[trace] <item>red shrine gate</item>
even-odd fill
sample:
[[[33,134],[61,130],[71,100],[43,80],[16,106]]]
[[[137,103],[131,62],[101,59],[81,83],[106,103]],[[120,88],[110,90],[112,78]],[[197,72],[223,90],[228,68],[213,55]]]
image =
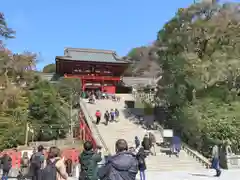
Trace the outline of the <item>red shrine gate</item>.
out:
[[[88,89],[98,89],[103,92],[106,92],[110,94],[114,94],[116,91],[116,84],[120,83],[121,79],[120,77],[116,77],[102,76],[98,76],[92,75],[94,76],[84,75],[71,75],[65,74],[64,77],[67,78],[80,78],[82,83],[82,90],[84,91]]]
[[[114,51],[102,50],[90,49],[70,48],[66,48],[64,52],[64,56],[56,56],[56,73],[62,75],[66,78],[80,78],[82,82],[82,87],[83,91],[91,89],[97,89],[101,91],[106,93],[113,94],[116,92],[116,86],[121,80],[121,76],[128,67],[130,63],[122,60],[118,57]]]

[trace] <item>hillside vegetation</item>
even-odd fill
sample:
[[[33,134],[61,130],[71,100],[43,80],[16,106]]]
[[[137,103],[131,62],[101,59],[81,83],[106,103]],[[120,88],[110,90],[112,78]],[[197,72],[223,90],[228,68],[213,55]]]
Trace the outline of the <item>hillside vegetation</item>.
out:
[[[158,90],[157,96],[164,100],[168,111],[168,119],[164,125],[170,128],[174,128],[177,134],[181,135],[184,140],[200,151],[207,154],[209,150],[209,146],[215,141],[231,142],[233,149],[238,152],[240,145],[240,115],[239,111],[240,103],[240,75],[240,18],[239,3],[228,3],[224,4],[214,3],[196,3],[185,9],[180,9],[172,19],[159,31],[153,51],[159,56],[157,61],[162,70],[162,78],[159,84],[162,88]]]
[[[158,77],[161,73],[161,69],[157,62],[157,60],[158,58],[153,50],[154,49],[153,46],[144,46],[140,47],[134,48],[127,54],[127,56],[122,59],[126,59],[132,63],[129,68],[128,68],[124,74],[126,76],[133,76],[154,77]]]

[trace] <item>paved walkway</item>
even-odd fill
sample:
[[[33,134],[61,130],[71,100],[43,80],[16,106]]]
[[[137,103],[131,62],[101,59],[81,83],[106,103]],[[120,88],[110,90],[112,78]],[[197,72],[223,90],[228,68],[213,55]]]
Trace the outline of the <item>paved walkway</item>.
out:
[[[95,114],[96,110],[100,110],[104,115],[104,111],[117,108],[120,112],[120,118],[118,122],[109,123],[108,127],[104,125],[103,122],[98,125],[99,132],[107,145],[111,153],[114,154],[115,152],[115,143],[118,139],[123,138],[127,140],[129,147],[134,146],[134,138],[136,134],[142,139],[146,132],[143,128],[129,121],[129,120],[125,115],[125,110],[124,106],[125,106],[124,100],[130,100],[134,98],[129,94],[122,94],[120,102],[114,102],[110,100],[97,100],[96,104],[90,104],[86,102],[86,106],[91,116],[95,119]],[[189,170],[204,169],[200,164],[190,157],[183,151],[180,154],[180,158],[174,157],[170,158],[164,153],[160,153],[160,149],[156,149],[157,153],[157,156],[149,156],[146,161],[147,165],[148,171],[162,171]],[[157,141],[162,141],[162,138],[159,131],[151,131],[155,134]]]
[[[221,176],[219,177],[214,177],[215,173],[213,170],[196,171],[196,170],[192,172],[182,172],[178,171],[174,172],[147,172],[146,177],[146,179],[155,180],[215,180],[213,179],[222,180],[238,180],[239,178],[240,170],[227,170],[223,171]]]
[[[190,173],[185,171],[179,172],[181,171],[169,172],[157,172],[147,171],[146,174],[146,179],[151,180],[212,180],[216,179],[221,180],[239,180],[239,178],[240,170],[226,170],[222,172],[222,176],[217,178],[213,176],[215,175],[214,171],[212,170],[196,171],[196,170]],[[73,177],[69,177],[68,180],[78,180],[78,178]],[[140,180],[139,175],[138,175],[136,179],[136,180]],[[10,179],[17,180],[17,178],[11,177],[13,178],[8,178]]]

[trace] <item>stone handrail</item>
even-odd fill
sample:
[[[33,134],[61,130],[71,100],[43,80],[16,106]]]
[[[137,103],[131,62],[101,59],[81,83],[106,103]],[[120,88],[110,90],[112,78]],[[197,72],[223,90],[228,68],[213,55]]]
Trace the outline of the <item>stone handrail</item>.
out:
[[[207,168],[209,168],[211,166],[211,162],[208,159],[198,152],[191,149],[187,144],[183,143],[182,144],[182,148],[187,154],[195,159],[199,162],[204,166]],[[160,132],[163,138],[163,131],[164,129],[160,124],[156,123],[153,125],[157,127],[157,128]],[[137,94],[133,94],[133,95],[135,99],[139,96]],[[140,99],[142,98],[140,97],[139,97]]]
[[[89,113],[84,103],[84,101],[83,103],[81,99],[80,102],[80,106],[82,109],[85,116],[85,117],[90,129],[91,129],[94,139],[96,140],[98,145],[102,146],[107,154],[110,154],[109,150],[106,144],[99,131],[97,127],[93,122],[94,121],[92,117]]]
[[[208,159],[198,152],[190,148],[187,144],[182,142],[182,148],[187,154],[195,159],[205,167],[208,168],[210,168],[211,164],[212,163],[208,160],[210,159]],[[160,132],[163,137],[163,132],[164,128],[161,125],[157,124],[156,123],[157,128]]]
[[[208,168],[212,167],[211,166],[211,162],[208,160],[210,159],[208,159],[198,152],[194,150],[191,149],[187,144],[183,143],[182,144],[182,148],[187,154],[195,159],[205,167]]]
[[[226,156],[227,163],[226,161],[227,164],[225,165],[227,165],[227,169],[239,169],[240,167],[240,155],[231,154],[229,155]]]

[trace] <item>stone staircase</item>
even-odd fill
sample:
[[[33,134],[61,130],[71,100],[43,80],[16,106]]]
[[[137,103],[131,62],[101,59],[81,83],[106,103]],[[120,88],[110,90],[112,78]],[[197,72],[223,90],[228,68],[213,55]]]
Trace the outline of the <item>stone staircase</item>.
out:
[[[104,120],[102,117],[102,122],[97,126],[98,130],[108,147],[109,151],[113,154],[115,153],[115,143],[118,139],[122,138],[127,140],[129,147],[134,146],[134,138],[137,134],[137,136],[142,139],[146,132],[142,127],[133,123],[129,120],[129,114],[126,113],[125,105],[124,100],[133,100],[133,97],[129,94],[121,94],[121,102],[114,102],[110,100],[97,100],[95,104],[91,104],[84,102],[85,105],[90,115],[95,119],[95,114],[96,110],[100,110],[103,115],[105,111],[117,108],[120,112],[120,117],[118,122],[109,123],[107,127],[103,124]],[[205,169],[202,165],[186,154],[185,150],[180,152],[180,157],[178,158],[174,156],[170,157],[164,153],[161,153],[159,147],[156,148],[157,156],[149,156],[146,160],[148,171],[155,171],[153,172],[160,171],[187,171],[192,172],[190,171]],[[162,142],[163,140],[159,131],[152,131],[156,138],[157,142]]]

